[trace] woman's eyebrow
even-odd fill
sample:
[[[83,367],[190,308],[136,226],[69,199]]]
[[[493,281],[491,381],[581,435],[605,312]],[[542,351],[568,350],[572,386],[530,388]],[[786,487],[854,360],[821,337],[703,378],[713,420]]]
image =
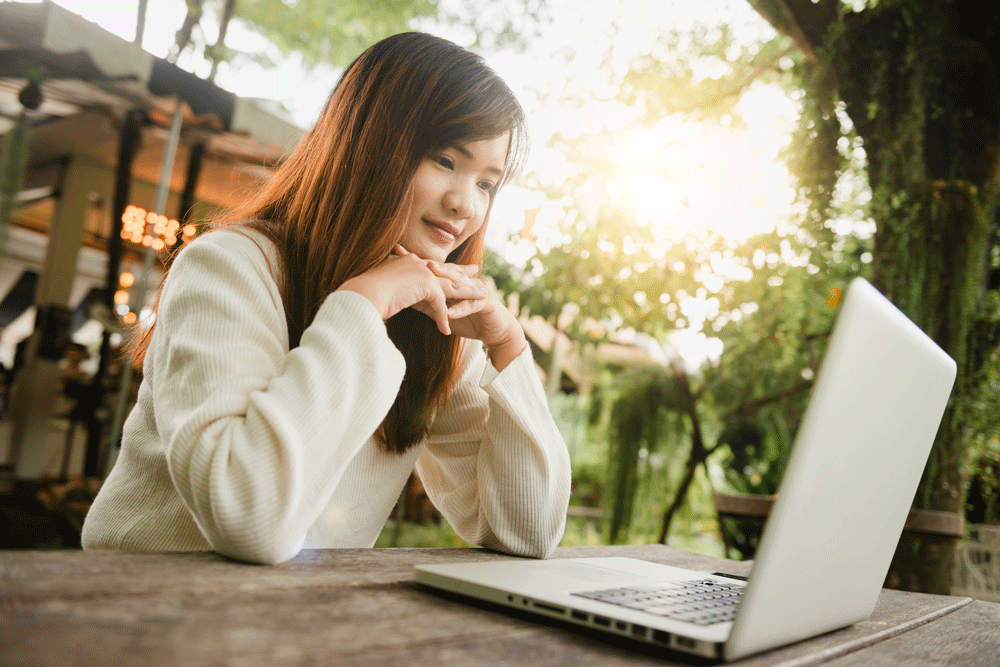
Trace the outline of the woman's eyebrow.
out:
[[[450,144],[450,147],[458,152],[467,159],[474,159],[472,153],[466,148],[458,144]],[[489,166],[484,169],[498,176],[504,176],[504,169],[494,166]]]

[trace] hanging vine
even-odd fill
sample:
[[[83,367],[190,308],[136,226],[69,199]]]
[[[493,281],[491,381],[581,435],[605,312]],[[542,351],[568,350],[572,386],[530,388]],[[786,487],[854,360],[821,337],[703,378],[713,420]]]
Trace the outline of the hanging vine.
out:
[[[989,295],[986,280],[989,259],[996,247],[996,216],[995,177],[1000,110],[995,98],[1000,91],[995,66],[984,46],[957,33],[954,18],[941,3],[888,3],[848,17],[836,48],[841,93],[865,143],[872,194],[872,213],[877,223],[872,281],[951,355],[959,365],[956,386],[916,501],[923,507],[961,511],[965,485],[964,466],[971,449],[983,434],[974,433],[975,413],[985,408],[995,417],[1000,409],[987,383],[989,349],[994,348],[997,337],[996,295]]]
[[[643,460],[663,449],[668,441],[673,444],[681,441],[685,429],[677,412],[679,404],[675,385],[668,369],[640,369],[629,374],[623,379],[618,395],[610,410],[609,433],[608,482],[610,504],[609,543],[617,543],[626,539],[630,526],[641,477],[649,474],[649,466],[641,464]]]
[[[13,127],[0,139],[0,250],[5,246],[8,228],[16,201],[16,196],[22,186],[28,155],[28,148],[30,137],[30,123],[27,112],[37,109],[44,99],[40,85],[47,77],[44,71],[34,70],[26,74],[27,84],[19,91],[18,100],[23,108],[15,119]]]

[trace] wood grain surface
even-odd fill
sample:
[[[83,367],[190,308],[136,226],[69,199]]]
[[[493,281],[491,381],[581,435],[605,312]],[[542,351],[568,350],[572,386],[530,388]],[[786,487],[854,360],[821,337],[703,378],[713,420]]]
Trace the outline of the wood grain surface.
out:
[[[346,549],[302,552],[296,559],[274,567],[233,562],[213,553],[131,553],[63,551],[0,551],[0,665],[393,665],[593,665],[597,666],[696,664],[696,660],[622,640],[594,635],[591,631],[440,595],[413,582],[412,566],[417,563],[498,560],[512,557],[478,549]],[[743,666],[829,664],[841,666],[871,664],[928,665],[949,664],[996,665],[1000,605],[958,599],[885,590],[871,618],[852,627],[736,663]],[[747,574],[752,564],[708,557],[657,545],[557,549],[557,558],[622,555],[689,568]],[[913,658],[933,644],[937,658],[922,662]],[[952,655],[964,661],[948,663]]]

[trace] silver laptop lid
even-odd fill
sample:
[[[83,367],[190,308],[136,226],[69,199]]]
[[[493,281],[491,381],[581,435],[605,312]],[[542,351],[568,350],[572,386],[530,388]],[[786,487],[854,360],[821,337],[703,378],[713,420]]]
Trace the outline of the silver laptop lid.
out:
[[[831,630],[866,618],[874,609],[955,379],[956,363],[868,282],[858,278],[849,285],[757,554],[757,561],[724,652],[728,660]]]

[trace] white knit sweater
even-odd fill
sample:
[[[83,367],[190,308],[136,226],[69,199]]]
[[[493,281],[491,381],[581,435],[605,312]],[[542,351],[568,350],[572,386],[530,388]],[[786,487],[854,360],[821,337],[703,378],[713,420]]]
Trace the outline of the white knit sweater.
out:
[[[120,456],[92,506],[82,531],[85,549],[152,550],[213,550],[240,560],[275,564],[294,557],[302,548],[372,547],[414,465],[432,501],[462,538],[470,542],[520,555],[546,557],[562,537],[571,482],[567,449],[551,417],[528,350],[498,373],[475,340],[464,343],[461,381],[435,417],[429,439],[401,455],[383,451],[371,437],[393,403],[406,368],[373,304],[353,291],[330,293],[296,348],[290,352],[284,312],[274,274],[274,247],[260,235],[224,230],[200,237],[176,257],[162,293],[156,329],[145,359],[137,403],[126,422]]]

